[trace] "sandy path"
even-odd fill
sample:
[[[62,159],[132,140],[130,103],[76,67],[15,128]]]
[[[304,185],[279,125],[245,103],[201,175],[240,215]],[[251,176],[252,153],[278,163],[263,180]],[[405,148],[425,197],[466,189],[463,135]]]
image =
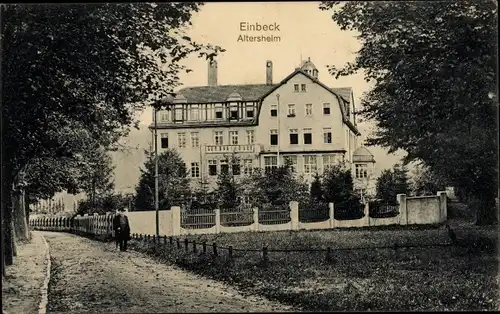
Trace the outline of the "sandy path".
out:
[[[41,291],[46,275],[46,246],[40,233],[36,231],[31,231],[32,237],[29,243],[19,243],[17,249],[17,255],[14,259],[14,264],[6,267],[7,277],[2,279],[2,308],[4,313],[12,314],[17,313],[29,314],[38,313],[41,296]]]
[[[221,283],[203,278],[172,266],[161,264],[140,253],[134,252],[118,252],[112,243],[102,243],[69,234],[44,232],[44,236],[49,243],[52,261],[52,277],[49,289],[49,298],[48,313],[63,312],[128,313],[144,313],[220,312],[272,312],[293,311],[290,307],[258,297],[244,296],[234,289]]]

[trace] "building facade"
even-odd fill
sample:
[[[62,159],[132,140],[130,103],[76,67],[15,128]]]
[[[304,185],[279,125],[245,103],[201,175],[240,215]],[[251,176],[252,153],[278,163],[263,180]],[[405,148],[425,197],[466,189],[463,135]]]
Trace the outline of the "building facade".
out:
[[[360,134],[356,126],[355,107],[352,88],[330,88],[321,83],[318,78],[319,72],[310,59],[303,62],[290,74],[278,83],[273,85],[272,68],[272,61],[267,61],[265,66],[266,84],[217,85],[217,64],[215,60],[208,64],[208,86],[182,88],[178,91],[171,110],[158,111],[157,121],[158,151],[174,148],[180,153],[190,172],[193,188],[204,182],[213,187],[220,172],[228,170],[237,176],[250,174],[253,168],[270,168],[277,167],[288,160],[292,163],[295,173],[303,175],[310,183],[315,173],[321,173],[334,163],[343,163],[354,171],[357,158],[354,153],[360,147],[359,138]],[[229,169],[228,155],[237,154],[240,165]]]

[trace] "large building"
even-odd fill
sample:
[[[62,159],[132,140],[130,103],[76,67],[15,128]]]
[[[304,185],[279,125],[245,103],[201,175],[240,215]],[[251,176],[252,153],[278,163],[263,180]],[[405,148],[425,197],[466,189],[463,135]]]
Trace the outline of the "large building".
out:
[[[266,84],[217,85],[217,61],[208,62],[208,86],[182,88],[177,92],[172,110],[164,110],[157,113],[158,142],[159,152],[163,149],[174,148],[180,153],[190,171],[193,187],[203,181],[213,186],[220,171],[232,171],[236,176],[249,174],[254,167],[268,168],[277,166],[284,163],[286,159],[290,160],[296,172],[304,176],[310,182],[316,172],[321,173],[330,166],[341,161],[363,180],[374,164],[373,156],[364,148],[360,150],[359,132],[356,126],[355,107],[352,88],[329,88],[318,80],[319,72],[310,59],[303,62],[291,73],[277,84],[273,82],[273,64],[268,60],[262,70],[266,75]],[[240,167],[229,168],[227,160],[231,153],[236,153],[240,161]],[[357,188],[363,188],[362,184]]]

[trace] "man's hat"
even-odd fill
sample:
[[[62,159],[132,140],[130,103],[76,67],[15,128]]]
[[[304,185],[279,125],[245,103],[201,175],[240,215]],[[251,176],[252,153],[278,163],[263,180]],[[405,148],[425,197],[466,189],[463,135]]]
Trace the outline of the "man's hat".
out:
[[[126,212],[126,209],[123,207],[122,207],[118,209],[120,210],[118,211],[122,212]]]

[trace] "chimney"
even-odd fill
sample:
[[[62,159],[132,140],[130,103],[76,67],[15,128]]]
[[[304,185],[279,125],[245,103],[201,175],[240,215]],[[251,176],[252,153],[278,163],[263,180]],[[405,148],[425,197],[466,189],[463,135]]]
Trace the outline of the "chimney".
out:
[[[208,65],[208,85],[211,86],[217,86],[217,61],[215,60],[209,60]]]
[[[266,60],[266,83],[267,85],[271,85],[273,84],[272,81],[273,76],[272,73],[272,61],[268,60],[267,62]]]

